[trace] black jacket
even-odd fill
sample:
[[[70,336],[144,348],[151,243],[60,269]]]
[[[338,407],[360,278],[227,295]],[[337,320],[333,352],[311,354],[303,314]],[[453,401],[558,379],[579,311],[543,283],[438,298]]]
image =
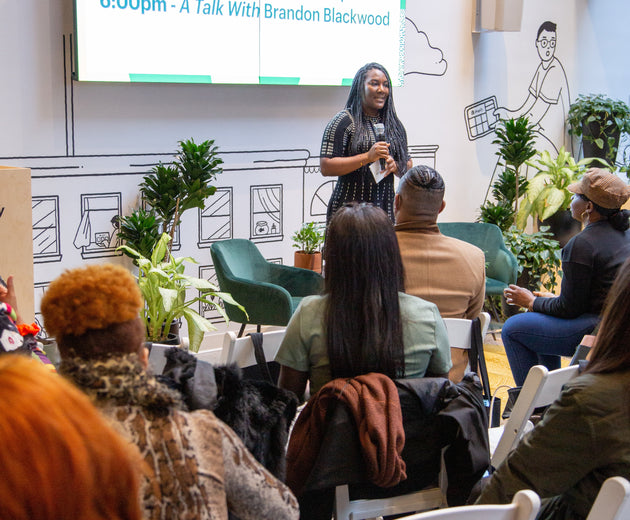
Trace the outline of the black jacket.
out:
[[[306,482],[304,495],[300,499],[301,519],[330,518],[334,496],[334,486],[351,483],[351,500],[358,497],[373,498],[405,494],[437,483],[442,448],[448,446],[445,452],[445,462],[448,478],[447,498],[450,507],[464,504],[473,486],[483,475],[489,466],[488,424],[478,377],[468,373],[463,381],[456,385],[444,378],[418,378],[397,380],[405,433],[405,446],[401,455],[406,462],[408,478],[393,488],[383,489],[366,483],[360,444],[352,418],[344,406],[336,406],[330,413],[329,426],[324,436],[321,450]]]

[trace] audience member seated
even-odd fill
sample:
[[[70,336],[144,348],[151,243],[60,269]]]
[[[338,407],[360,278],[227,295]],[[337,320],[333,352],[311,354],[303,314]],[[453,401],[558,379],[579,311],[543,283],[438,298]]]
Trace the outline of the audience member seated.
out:
[[[19,313],[14,284],[13,276],[9,276],[5,284],[4,280],[0,277],[0,352],[10,352],[26,354],[41,362],[52,372],[56,372],[54,365],[39,346],[35,337],[40,332],[40,328],[36,323],[30,324],[25,323]]]
[[[302,399],[308,381],[312,395],[331,379],[353,377],[371,372],[382,373],[393,379],[422,377],[426,374],[445,377],[451,367],[450,351],[446,329],[435,304],[404,293],[404,274],[398,246],[391,221],[381,209],[365,203],[353,203],[339,209],[332,218],[328,228],[324,252],[325,266],[324,295],[305,297],[288,324],[285,336],[275,360],[281,364],[279,385],[294,392]]]
[[[0,465],[2,472],[0,483],[0,518],[15,520],[49,520],[72,519],[108,520],[139,520],[143,518],[139,497],[140,470],[142,463],[139,453],[115,432],[84,395],[63,378],[51,373],[38,363],[21,356],[1,356],[0,361],[0,437],[2,441],[0,452]]]
[[[630,259],[621,268],[607,298],[601,325],[591,357],[583,373],[566,384],[558,400],[548,409],[540,423],[528,433],[492,476],[477,502],[482,503],[508,503],[519,489],[532,489],[544,499],[539,518],[561,520],[583,520],[587,516],[601,486],[608,477],[615,476],[630,478],[630,351],[627,344],[630,333]]]
[[[138,315],[143,303],[139,289],[130,273],[120,266],[101,265],[69,270],[51,283],[42,300],[41,309],[48,332],[56,337],[62,359],[59,371],[87,393],[104,414],[111,418],[129,440],[138,446],[150,472],[142,483],[142,495],[146,518],[157,519],[226,519],[229,511],[243,520],[265,518],[286,519],[298,517],[297,502],[287,487],[275,478],[254,459],[234,433],[208,410],[183,412],[179,394],[167,388],[146,372],[148,359],[144,326]]]
[[[447,204],[444,199],[445,185],[443,179],[437,171],[425,165],[412,167],[402,178],[395,197],[394,208],[396,223],[395,228],[405,272],[405,292],[436,304],[442,317],[474,319],[481,313],[485,296],[485,259],[482,250],[469,243],[441,234],[436,220]],[[451,354],[453,366],[449,374],[450,379],[457,382],[462,379],[468,363],[468,351],[452,347]]]
[[[560,356],[572,357],[584,334],[590,333],[597,325],[604,301],[619,268],[630,255],[629,211],[620,209],[630,196],[630,187],[617,176],[605,170],[593,168],[588,171],[579,182],[569,185],[568,189],[575,194],[571,203],[571,213],[573,218],[584,223],[584,229],[567,243],[562,251],[562,274],[561,293],[558,297],[548,293],[533,292],[512,284],[504,292],[507,303],[518,305],[534,312],[518,314],[508,319],[502,330],[502,338],[516,384],[521,387],[532,365],[541,364],[552,370],[560,367]]]

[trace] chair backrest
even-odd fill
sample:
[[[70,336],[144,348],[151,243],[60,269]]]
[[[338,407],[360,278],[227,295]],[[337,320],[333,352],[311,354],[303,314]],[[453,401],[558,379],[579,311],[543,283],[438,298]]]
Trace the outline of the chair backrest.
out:
[[[349,500],[349,485],[344,485],[337,486],[335,492],[335,520],[362,520],[427,510],[446,507],[446,492],[447,488],[445,467],[442,462],[439,480],[439,487],[432,487],[403,495],[374,499],[363,499]]]
[[[515,283],[518,275],[518,263],[512,252],[506,246],[500,228],[494,224],[471,222],[451,222],[438,224],[440,230],[444,235],[453,237],[472,244],[478,247],[484,252],[486,263],[486,276],[506,284]]]
[[[476,505],[456,507],[420,513],[401,518],[400,520],[533,520],[536,516],[540,507],[540,500],[537,494],[530,490],[520,490],[514,497],[512,503],[505,505]]]
[[[470,349],[471,345],[471,324],[472,320],[456,318],[443,318],[443,320],[447,330],[450,346],[463,349]],[[490,323],[490,315],[486,312],[482,312],[480,315],[482,338],[484,338],[488,331]]]
[[[586,520],[624,520],[630,518],[630,483],[627,479],[618,476],[609,478],[604,482],[598,494]]]
[[[215,242],[211,246],[211,255],[220,285],[224,277],[231,278],[252,279],[256,279],[260,280],[261,272],[264,272],[267,262],[254,243],[249,240],[243,239],[231,239]]]
[[[221,353],[221,364],[236,363],[239,367],[244,368],[257,365],[252,340],[250,336],[246,336],[237,338],[233,331],[229,331],[225,333],[222,352]],[[267,362],[273,361],[278,351],[285,334],[285,329],[263,332],[263,349]]]
[[[537,365],[531,368],[520,392],[507,423],[503,427],[503,432],[491,458],[491,464],[495,469],[503,461],[516,445],[522,436],[527,423],[535,408],[550,405],[558,398],[565,383],[578,374],[579,364],[551,371],[541,365]]]

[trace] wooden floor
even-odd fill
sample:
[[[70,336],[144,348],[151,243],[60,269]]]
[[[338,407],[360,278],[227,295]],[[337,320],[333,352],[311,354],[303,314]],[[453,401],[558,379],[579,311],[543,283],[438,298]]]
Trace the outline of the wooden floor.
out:
[[[501,399],[502,408],[507,401],[507,387],[511,387],[515,386],[514,380],[509,365],[501,339],[500,331],[495,333],[495,337],[489,332],[484,340],[484,353],[486,361],[492,394]]]

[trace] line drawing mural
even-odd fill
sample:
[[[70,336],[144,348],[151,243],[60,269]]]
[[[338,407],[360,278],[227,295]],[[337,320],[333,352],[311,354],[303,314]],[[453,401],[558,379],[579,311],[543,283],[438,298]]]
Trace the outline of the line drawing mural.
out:
[[[33,242],[34,263],[59,262],[62,260],[60,237],[59,212],[59,196],[55,195],[50,196],[32,197]]]
[[[76,249],[81,249],[81,255],[84,259],[120,255],[123,254],[115,249],[120,245],[117,237],[118,219],[122,212],[121,207],[122,193],[102,193],[100,194],[81,194],[81,221],[77,229],[73,243]]]
[[[557,24],[546,20],[538,29],[535,44],[540,61],[529,85],[527,97],[521,106],[513,110],[502,107],[495,109],[495,115],[499,119],[517,118],[521,116],[527,116],[531,125],[535,125],[535,131],[538,137],[535,147],[539,150],[550,150],[549,145],[557,152],[565,144],[566,130],[566,119],[570,101],[569,88],[566,73],[562,64],[555,55],[557,39]]]
[[[283,185],[275,184],[277,185],[257,186],[250,186],[251,213],[250,220],[251,224],[250,233],[250,239],[255,242],[268,241],[281,241],[283,238],[282,216],[283,218],[282,195]]]
[[[566,119],[570,103],[570,93],[566,73],[562,64],[555,54],[557,39],[557,24],[546,20],[539,28],[534,42],[540,61],[528,86],[528,95],[520,107],[512,110],[499,105],[495,94],[464,107],[464,116],[468,137],[471,141],[493,133],[497,122],[501,119],[517,118],[521,116],[527,116],[530,123],[535,126],[535,149],[540,150],[558,151],[565,144],[567,135],[566,126]]]
[[[218,188],[213,196],[209,198],[205,210],[199,210],[199,235],[198,248],[207,248],[215,241],[233,238],[233,229],[232,225],[233,215],[233,207],[232,203],[233,195],[233,187],[228,187],[224,188]]]
[[[414,75],[417,74],[421,75],[442,76],[447,72],[448,64],[444,57],[442,50],[431,45],[427,34],[423,31],[419,30],[415,22],[411,18],[406,18],[405,67],[404,76]]]
[[[496,125],[501,119],[516,119],[524,115],[534,127],[534,148],[540,151],[545,150],[557,152],[567,141],[566,119],[570,103],[570,95],[567,77],[562,62],[555,56],[557,45],[557,23],[546,21],[539,26],[534,43],[539,58],[539,62],[527,89],[528,93],[527,97],[520,107],[512,110],[499,105],[495,94],[464,107],[464,119],[469,140],[475,140],[494,133]],[[490,179],[484,202],[487,198],[494,179],[500,167],[500,161],[497,159]],[[529,166],[524,167],[526,177]]]

